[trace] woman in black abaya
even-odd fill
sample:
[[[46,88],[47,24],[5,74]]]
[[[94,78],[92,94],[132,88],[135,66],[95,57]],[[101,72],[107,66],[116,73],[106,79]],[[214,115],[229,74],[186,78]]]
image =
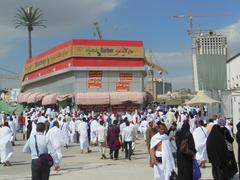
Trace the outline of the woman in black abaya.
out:
[[[226,164],[227,164],[227,146],[224,137],[221,132],[221,129],[219,125],[214,125],[208,137],[207,142],[207,151],[209,160],[212,165],[212,173],[214,180],[230,180]]]
[[[192,180],[193,174],[193,160],[195,156],[196,151],[195,148],[194,140],[192,135],[190,132],[190,125],[186,122],[183,123],[181,130],[176,133],[176,137],[177,153],[177,161],[178,173],[177,180]],[[180,149],[181,144],[184,139],[188,139],[188,148],[192,155],[187,155],[181,152]]]

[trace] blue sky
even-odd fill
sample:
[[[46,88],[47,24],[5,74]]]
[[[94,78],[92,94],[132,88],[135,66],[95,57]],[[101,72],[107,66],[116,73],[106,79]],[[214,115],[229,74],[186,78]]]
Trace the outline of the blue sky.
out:
[[[93,39],[98,38],[93,36],[94,28],[91,22],[99,21],[102,34],[104,39],[142,40],[146,49],[151,48],[154,53],[154,61],[168,70],[167,80],[172,82],[174,89],[186,87],[191,87],[191,70],[190,41],[187,32],[189,25],[188,19],[173,19],[173,15],[201,15],[222,14],[225,16],[193,17],[193,23],[194,29],[215,29],[227,34],[229,45],[229,57],[240,52],[240,13],[239,9],[240,5],[240,1],[234,0],[133,0],[43,0],[39,1],[33,0],[0,0],[0,67],[21,74],[28,52],[27,39],[27,32],[25,28],[14,29],[13,18],[18,8],[30,5],[41,8],[47,21],[47,28],[36,28],[33,32],[33,56],[56,45],[73,38]],[[4,72],[0,70],[0,74]]]

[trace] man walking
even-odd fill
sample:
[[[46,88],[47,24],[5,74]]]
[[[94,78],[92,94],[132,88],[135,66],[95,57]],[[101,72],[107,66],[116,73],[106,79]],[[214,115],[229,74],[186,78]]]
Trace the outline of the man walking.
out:
[[[9,161],[13,154],[13,150],[11,142],[12,136],[12,132],[9,127],[8,124],[9,123],[5,121],[2,128],[0,128],[0,148],[1,162],[3,165],[4,166],[11,166],[11,163]]]
[[[122,141],[124,142],[125,152],[125,159],[129,158],[127,159],[131,160],[132,150],[132,144],[134,133],[133,131],[135,130],[131,127],[130,126],[130,122],[128,121],[124,122],[126,123],[126,127],[123,129],[122,136]]]
[[[97,137],[97,143],[98,143],[101,155],[101,159],[106,159],[105,150],[106,152],[106,143],[107,131],[105,127],[104,126],[104,121],[100,121],[100,125],[97,129],[96,133]]]
[[[36,133],[35,135],[31,135],[24,147],[23,150],[24,153],[30,153],[32,158],[31,170],[32,174],[32,180],[49,180],[50,170],[50,166],[43,164],[42,163],[39,158],[39,155],[43,154],[48,153],[48,149],[47,144],[48,146],[48,141],[45,135],[44,136],[45,124],[43,123],[38,123],[36,129]]]

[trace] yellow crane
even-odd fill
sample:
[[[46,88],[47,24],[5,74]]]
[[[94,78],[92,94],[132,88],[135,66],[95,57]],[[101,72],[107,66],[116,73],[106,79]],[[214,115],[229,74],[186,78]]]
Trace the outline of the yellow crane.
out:
[[[220,13],[218,14],[196,14],[192,15],[194,14],[184,15],[177,15],[173,16],[173,18],[178,19],[188,19],[189,21],[189,29],[187,30],[188,34],[192,39],[193,37],[193,18],[198,17],[196,18],[201,17],[207,17],[222,16],[228,16],[228,14]]]
[[[153,62],[153,56],[151,48],[150,50],[149,48],[147,56],[145,58],[145,63],[148,67],[147,74],[148,79],[152,79],[150,80],[151,84],[149,87],[149,90],[152,94],[155,101],[156,97],[154,90],[154,83],[156,80],[156,78],[154,76],[154,70],[157,70],[161,76],[163,76],[168,73],[165,69],[158,65]],[[163,94],[164,92],[164,81],[162,81],[163,85]]]
[[[99,39],[102,40],[103,38],[102,34],[100,30],[99,22],[97,21],[92,24],[95,26]]]

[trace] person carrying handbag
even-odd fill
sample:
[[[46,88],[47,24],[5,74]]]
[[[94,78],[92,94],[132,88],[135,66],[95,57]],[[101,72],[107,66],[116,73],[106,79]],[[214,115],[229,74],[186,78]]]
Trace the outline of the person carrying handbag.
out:
[[[42,165],[42,163],[39,157],[42,154],[48,154],[48,141],[45,135],[43,134],[45,129],[45,124],[43,123],[37,123],[36,132],[37,130],[36,136],[32,135],[30,137],[26,143],[23,148],[23,152],[26,153],[30,153],[32,158],[31,168],[32,176],[32,180],[49,180],[50,170],[50,166]],[[36,145],[37,142],[37,147]]]
[[[192,180],[193,174],[193,161],[195,158],[196,151],[195,146],[194,140],[192,135],[190,131],[190,125],[185,121],[182,126],[181,130],[176,133],[176,137],[177,153],[177,159],[178,175],[177,180]]]

